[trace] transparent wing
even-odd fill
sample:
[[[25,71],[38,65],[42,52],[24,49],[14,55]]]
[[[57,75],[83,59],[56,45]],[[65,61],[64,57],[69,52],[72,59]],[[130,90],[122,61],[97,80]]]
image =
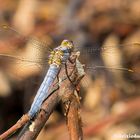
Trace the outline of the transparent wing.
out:
[[[93,66],[94,71],[96,69],[98,69],[98,71],[102,70],[106,70],[108,69],[110,71],[122,72],[120,71],[130,72],[131,70],[136,72],[137,74],[138,72],[140,53],[140,39],[136,36],[132,36],[126,40],[123,41],[121,45],[120,42],[120,41],[117,36],[111,35],[107,37],[107,38],[101,46],[97,46],[96,44],[96,47],[92,46],[84,46],[81,48],[77,48],[77,50],[79,49],[80,51],[80,55],[83,62],[91,71]],[[130,64],[131,62],[131,66]]]
[[[119,48],[112,48],[115,46],[106,46],[106,49],[98,49],[93,47],[85,49],[84,48],[81,52],[80,58],[84,65],[85,63],[86,67],[85,68],[89,74],[89,72],[93,73],[93,70],[95,74],[96,73],[100,71],[104,71],[108,69],[110,71],[122,71],[131,72],[133,71],[131,68],[127,67],[122,64],[122,57],[120,51],[119,53]],[[31,68],[33,70],[34,67],[38,69],[38,68],[41,69],[45,68],[47,65],[48,59],[48,55],[45,55],[45,56],[41,53],[41,49],[38,49],[34,48],[34,45],[29,43],[24,53],[23,51],[21,54],[21,51],[17,52],[14,54],[8,54],[0,53],[0,58],[1,60],[6,62],[9,65],[17,68],[16,75],[18,70],[23,74],[23,70],[25,74],[26,68],[28,71],[29,72]],[[137,44],[129,44],[128,47],[131,46],[139,47],[139,46],[138,42]],[[107,57],[111,58],[109,63],[108,62]],[[110,61],[111,60],[113,60],[113,62]],[[111,51],[109,53],[108,51]],[[115,53],[111,53],[111,52],[113,52]],[[122,46],[124,45],[119,45]],[[33,47],[31,46],[33,45]],[[18,55],[16,54],[18,53]],[[108,47],[110,48],[107,48]]]
[[[102,45],[94,48],[94,46],[87,46],[80,48],[81,55],[80,53],[80,55],[83,62],[84,65],[85,63],[86,74],[90,74],[95,80],[97,76],[98,77],[106,77],[106,83],[109,83],[109,85],[117,85],[117,87],[121,87],[122,89],[128,93],[138,93],[137,88],[138,90],[137,86],[140,82],[140,71],[139,73],[140,65],[140,42],[139,38],[133,37],[129,38],[128,40],[124,40],[121,45],[120,42],[116,37],[112,36],[111,36],[106,39]],[[87,80],[83,83],[87,83]]]
[[[125,42],[121,44],[117,42],[114,38],[113,41],[107,40],[106,40],[102,46],[91,46],[87,45],[80,47],[82,48],[76,46],[75,51],[80,51],[80,59],[83,64],[85,64],[85,68],[87,72],[87,74],[89,73],[93,76],[94,74],[94,76],[102,74],[106,74],[111,71],[111,75],[115,75],[116,79],[118,77],[124,77],[124,72],[126,73],[127,72],[130,76],[133,70],[136,73],[138,73],[138,68],[137,64],[133,65],[129,65],[130,62],[132,57],[138,57],[140,50],[140,41],[137,40]],[[47,47],[48,45],[46,44],[41,42],[34,38],[26,38],[22,36],[22,35],[12,28],[5,26],[7,27],[3,27],[0,31],[0,47],[1,45],[0,52],[1,52],[0,56],[2,60],[6,59],[7,64],[9,64],[11,70],[16,65],[17,65],[15,69],[13,71],[17,74],[17,70],[22,71],[18,73],[24,74],[25,72],[26,71],[33,74],[33,68],[37,69],[38,72],[41,69],[46,68],[47,64],[47,60],[50,50],[51,49]],[[21,46],[19,50],[20,42],[22,47]],[[134,76],[137,77],[139,76]]]
[[[34,60],[36,59],[32,57],[32,58],[17,56],[10,55],[6,54],[0,54],[0,64],[1,64],[0,68],[4,70],[7,74],[8,75],[12,78],[22,80],[27,78],[31,76],[38,75],[42,72],[48,68],[47,61],[46,62],[42,59],[40,59]]]
[[[9,74],[10,73],[14,73],[15,77],[27,77],[30,75],[32,75],[41,71],[44,69],[46,69],[48,60],[48,56],[50,52],[49,43],[41,42],[35,38],[29,37],[25,37],[22,35],[17,31],[11,27],[5,25],[0,27],[0,63],[2,63],[1,67],[6,67]]]
[[[20,33],[13,28],[9,26],[5,25],[1,25],[3,26],[0,26],[0,44],[1,48],[5,48],[9,49],[13,47],[13,49],[17,49],[18,46],[18,49],[22,49],[26,47],[26,43],[27,45],[28,43],[33,46],[32,47],[32,48],[37,49],[40,51],[44,50],[42,51],[47,54],[48,53],[53,49],[49,47],[52,42],[50,38],[46,36],[45,40],[47,41],[41,41],[35,37],[28,36],[28,37],[25,36]]]

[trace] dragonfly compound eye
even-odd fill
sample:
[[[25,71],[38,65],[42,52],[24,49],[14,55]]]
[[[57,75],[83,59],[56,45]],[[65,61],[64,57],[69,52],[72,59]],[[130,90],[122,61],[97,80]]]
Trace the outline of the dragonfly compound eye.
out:
[[[61,44],[63,46],[70,49],[73,48],[74,48],[73,42],[68,40],[63,40]]]

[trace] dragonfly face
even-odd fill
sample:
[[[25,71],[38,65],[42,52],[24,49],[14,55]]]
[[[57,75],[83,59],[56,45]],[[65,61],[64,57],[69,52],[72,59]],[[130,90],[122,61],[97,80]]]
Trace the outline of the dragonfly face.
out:
[[[61,44],[61,47],[64,47],[70,49],[74,49],[74,45],[72,41],[67,40],[63,40]]]

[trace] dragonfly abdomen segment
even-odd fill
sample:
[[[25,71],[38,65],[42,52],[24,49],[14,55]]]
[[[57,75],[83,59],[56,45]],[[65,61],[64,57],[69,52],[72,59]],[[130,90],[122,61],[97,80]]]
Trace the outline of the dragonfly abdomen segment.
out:
[[[33,117],[39,110],[43,102],[49,95],[49,90],[58,73],[60,68],[56,67],[55,65],[51,65],[42,83],[32,104],[31,108],[28,113],[30,117]]]

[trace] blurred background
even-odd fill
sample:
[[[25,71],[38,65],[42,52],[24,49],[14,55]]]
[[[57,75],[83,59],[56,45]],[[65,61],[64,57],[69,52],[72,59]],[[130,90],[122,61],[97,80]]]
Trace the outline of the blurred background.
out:
[[[86,65],[85,68],[86,75],[81,82],[80,89],[80,93],[82,98],[81,103],[81,114],[83,123],[84,139],[87,140],[114,140],[118,138],[114,135],[127,134],[136,134],[140,136],[139,128],[140,124],[140,96],[140,37],[140,0],[113,0],[115,1],[107,0],[29,0],[6,0],[4,1],[0,0],[0,84],[0,131],[1,133],[14,124],[22,115],[28,111],[45,72],[47,71],[47,58],[51,48],[58,46],[63,39],[69,39],[73,41],[77,50],[81,51],[80,59],[82,63]],[[64,117],[61,106],[55,111],[39,135],[38,140],[44,139],[53,140],[58,140],[69,139],[68,133],[64,119]],[[117,68],[127,68],[127,70],[117,70]],[[2,26],[4,25],[8,25],[10,27]],[[86,68],[90,65],[90,69]],[[124,139],[128,140],[129,138]]]

